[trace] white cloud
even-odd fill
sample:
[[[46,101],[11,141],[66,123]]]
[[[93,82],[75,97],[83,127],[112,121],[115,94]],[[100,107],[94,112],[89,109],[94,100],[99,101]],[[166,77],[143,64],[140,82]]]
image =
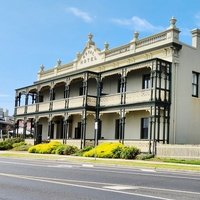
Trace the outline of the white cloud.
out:
[[[66,9],[67,11],[71,13],[75,16],[81,18],[84,22],[89,23],[90,23],[94,20],[93,19],[89,14],[89,13],[83,11],[78,8],[74,7],[70,7]]]
[[[157,26],[152,25],[152,24],[145,19],[143,19],[137,16],[133,16],[132,18],[128,19],[112,19],[112,22],[119,25],[124,26],[126,26],[136,31],[150,32],[159,31],[163,29],[163,27]]]

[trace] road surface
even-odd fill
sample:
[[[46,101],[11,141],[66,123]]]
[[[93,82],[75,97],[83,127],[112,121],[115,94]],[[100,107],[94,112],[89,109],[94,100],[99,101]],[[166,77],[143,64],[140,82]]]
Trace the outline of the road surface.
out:
[[[184,172],[159,171],[151,169],[127,168],[112,166],[105,166],[86,164],[79,164],[61,160],[57,161],[38,160],[3,158],[0,157],[0,200],[82,200],[128,200],[132,199],[137,200],[150,200],[154,199],[167,200],[200,200],[200,173]]]

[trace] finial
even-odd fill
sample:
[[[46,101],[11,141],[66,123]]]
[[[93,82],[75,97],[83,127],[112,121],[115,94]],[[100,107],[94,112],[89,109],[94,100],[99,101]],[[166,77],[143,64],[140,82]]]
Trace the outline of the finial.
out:
[[[40,64],[40,72],[43,72],[45,67],[44,67],[43,63],[41,66]]]
[[[89,33],[88,36],[88,41],[92,41],[93,36],[92,33]]]
[[[95,44],[92,39],[93,39],[93,37],[92,33],[89,33],[88,36],[88,40],[87,45],[91,46],[89,45],[95,45]]]
[[[76,58],[79,59],[81,54],[82,53],[78,52],[76,54]]]
[[[62,62],[59,58],[57,61],[57,66],[60,66]]]
[[[139,34],[139,32],[135,31],[134,34],[134,40],[138,40]]]
[[[176,28],[176,24],[177,20],[176,21],[175,17],[172,17],[170,20],[170,28]]]
[[[104,44],[104,50],[108,50],[109,48],[109,44],[110,43],[106,42]]]

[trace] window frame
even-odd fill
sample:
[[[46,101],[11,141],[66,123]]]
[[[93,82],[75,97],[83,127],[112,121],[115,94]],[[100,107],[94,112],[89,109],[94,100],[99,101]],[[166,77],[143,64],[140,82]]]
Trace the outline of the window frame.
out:
[[[199,95],[199,73],[194,71],[192,71],[192,96],[194,97],[198,97]],[[195,75],[195,80],[194,78]]]
[[[150,74],[144,74],[142,78],[142,89],[150,89],[151,85],[151,78]]]

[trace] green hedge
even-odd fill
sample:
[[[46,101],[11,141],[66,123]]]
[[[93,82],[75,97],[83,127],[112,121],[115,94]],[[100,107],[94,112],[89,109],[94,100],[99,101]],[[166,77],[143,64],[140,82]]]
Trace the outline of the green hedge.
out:
[[[71,155],[77,152],[78,150],[79,149],[75,146],[67,145],[59,143],[61,142],[54,141],[52,142],[40,144],[33,146],[30,148],[29,148],[28,152],[31,153],[35,153],[48,154],[52,154],[67,155]]]
[[[31,148],[30,147],[28,151],[29,153],[33,153],[48,154],[53,154],[55,153],[57,148],[62,145],[60,142],[54,141],[52,142],[41,144],[40,144],[33,146]]]
[[[76,153],[77,151],[78,153],[78,148],[76,146],[66,145],[62,144],[64,145],[61,145],[57,148],[55,153],[61,155],[71,155]]]
[[[24,139],[20,138],[11,138],[13,139],[8,139],[4,141],[0,142],[0,150],[9,150],[13,148],[13,144],[14,145],[17,143],[24,142]]]
[[[120,143],[103,143],[92,149],[91,150],[84,153],[83,156],[88,157],[95,157],[95,156],[99,158],[113,158],[113,151],[118,148],[124,146]]]
[[[87,152],[84,153],[83,156],[88,157],[95,157],[95,156],[99,158],[116,158],[131,159],[135,159],[136,157],[140,152],[140,151],[138,148],[134,147],[129,147],[124,145],[120,143],[105,143],[101,144]]]

